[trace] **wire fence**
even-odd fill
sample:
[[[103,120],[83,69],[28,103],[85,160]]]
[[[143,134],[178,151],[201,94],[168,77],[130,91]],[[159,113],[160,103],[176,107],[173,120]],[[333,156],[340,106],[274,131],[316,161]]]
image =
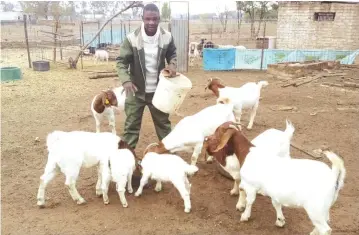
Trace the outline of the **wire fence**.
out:
[[[340,60],[349,55],[354,51],[346,52],[341,51],[331,53],[329,57],[318,56],[318,53],[324,54],[323,49],[316,52],[302,52],[306,55],[297,60],[291,51],[281,51],[276,48],[277,20],[252,21],[229,19],[225,22],[221,19],[209,18],[211,19],[189,19],[189,42],[198,42],[202,39],[206,39],[218,46],[233,45],[241,45],[247,48],[246,52],[220,52],[208,51],[199,65],[206,70],[214,70],[220,65],[218,61],[225,60],[227,64],[235,68],[254,68],[258,70],[258,66],[265,69],[269,61],[276,63],[284,60],[277,59],[282,56],[287,61],[320,60],[325,58],[332,59],[338,55],[343,57],[335,59]],[[39,60],[45,60],[56,62],[56,65],[69,67],[68,58],[74,58],[81,53],[81,47],[92,39],[106,20],[76,21],[72,22],[68,21],[59,22],[57,26],[54,20],[28,21],[25,28],[23,19],[12,22],[2,23],[1,31],[1,46],[2,50],[0,64],[2,66],[25,66],[29,64],[27,56],[25,31],[27,31],[27,39],[29,47],[30,61]],[[109,51],[112,61],[119,55],[119,47],[126,35],[141,26],[141,20],[124,20],[116,19],[108,23],[104,29],[89,46],[97,49],[104,44],[109,44],[113,46]],[[93,66],[92,55],[81,57],[81,68],[88,66]],[[171,26],[169,22],[161,22],[161,26],[170,31]],[[218,64],[212,68],[208,64]],[[208,54],[213,54],[215,58],[211,58]],[[269,52],[272,48],[278,51]]]

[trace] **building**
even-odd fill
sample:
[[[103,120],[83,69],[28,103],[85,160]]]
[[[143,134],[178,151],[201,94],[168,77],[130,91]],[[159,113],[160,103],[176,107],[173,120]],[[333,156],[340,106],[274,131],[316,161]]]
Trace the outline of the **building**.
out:
[[[314,2],[297,2],[279,2],[277,29],[277,38],[276,47],[279,49],[322,49],[345,50],[355,50],[359,49],[359,2],[326,2],[322,1]]]

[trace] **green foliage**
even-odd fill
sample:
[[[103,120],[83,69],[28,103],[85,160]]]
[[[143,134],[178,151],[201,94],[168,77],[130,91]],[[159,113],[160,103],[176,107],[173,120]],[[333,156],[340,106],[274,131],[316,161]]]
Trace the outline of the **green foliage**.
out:
[[[14,5],[10,2],[1,1],[1,5],[3,9],[4,12],[12,11],[14,9]]]
[[[171,10],[169,6],[168,2],[164,2],[162,6],[161,13],[161,19],[164,20],[169,20],[171,16]]]

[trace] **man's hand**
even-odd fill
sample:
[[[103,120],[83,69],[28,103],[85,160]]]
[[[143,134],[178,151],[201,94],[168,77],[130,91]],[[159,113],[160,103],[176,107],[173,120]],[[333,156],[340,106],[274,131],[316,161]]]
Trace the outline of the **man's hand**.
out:
[[[122,85],[124,89],[123,90],[121,94],[125,91],[126,91],[126,96],[128,96],[131,92],[134,96],[134,93],[138,90],[137,88],[132,82],[128,81],[128,82],[123,83],[123,85]]]
[[[169,71],[169,77],[175,77],[177,73],[176,74],[176,69],[174,65],[170,64],[171,65],[168,65],[166,69]]]

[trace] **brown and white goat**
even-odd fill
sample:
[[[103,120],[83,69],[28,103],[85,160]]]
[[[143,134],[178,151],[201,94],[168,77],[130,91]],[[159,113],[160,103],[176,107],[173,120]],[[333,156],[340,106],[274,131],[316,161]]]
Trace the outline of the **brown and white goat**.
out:
[[[214,93],[217,98],[217,103],[223,98],[229,98],[234,105],[234,110],[233,110],[236,120],[236,122],[240,123],[243,108],[244,109],[251,110],[249,123],[248,124],[247,129],[251,129],[253,125],[254,120],[259,104],[260,96],[262,87],[268,86],[268,81],[250,82],[246,83],[240,87],[232,87],[224,85],[219,78],[209,78],[207,86],[206,84],[205,91],[208,87]]]
[[[106,115],[113,134],[116,134],[115,113],[124,113],[124,106],[126,95],[123,91],[123,86],[112,89],[108,89],[94,96],[91,105],[91,110],[96,123],[96,132],[100,132],[100,126],[104,116]]]
[[[195,42],[191,42],[189,45],[189,61],[190,66],[193,66],[195,61],[199,56],[199,52],[197,48],[198,43]]]
[[[210,158],[215,158],[223,169],[227,172],[232,176],[234,180],[234,184],[233,188],[230,192],[231,195],[236,195],[240,194],[239,199],[241,210],[244,209],[245,201],[245,197],[244,192],[239,190],[240,176],[240,169],[243,164],[248,153],[250,148],[254,146],[242,133],[240,129],[236,126],[237,124],[233,122],[225,122],[217,128],[214,134],[206,137],[203,145],[205,150],[204,153],[207,152]],[[206,162],[208,160],[206,154],[205,155]]]

